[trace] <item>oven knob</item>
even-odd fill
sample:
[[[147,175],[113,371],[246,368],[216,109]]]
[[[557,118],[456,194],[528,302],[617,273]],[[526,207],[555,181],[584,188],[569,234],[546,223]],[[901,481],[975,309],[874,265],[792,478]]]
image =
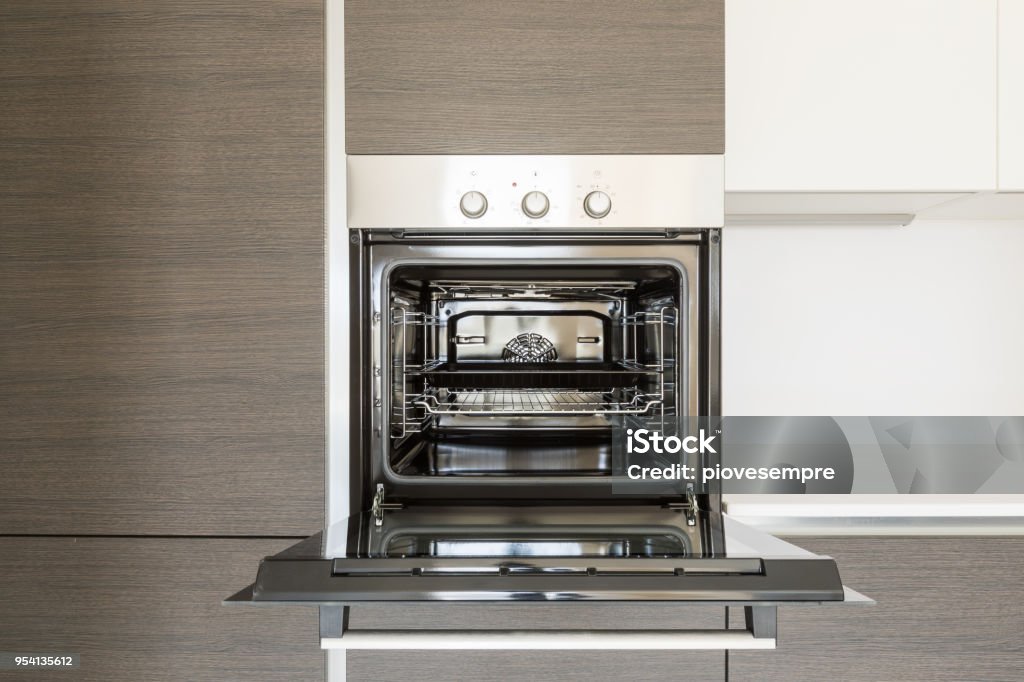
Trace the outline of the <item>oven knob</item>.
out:
[[[599,191],[593,191],[586,196],[583,203],[584,209],[587,215],[595,219],[600,219],[605,217],[610,213],[611,207],[611,199],[605,192]]]
[[[486,213],[488,206],[487,199],[483,193],[476,191],[471,191],[464,194],[460,201],[460,208],[462,213],[467,217],[473,219],[479,218]]]
[[[548,198],[543,192],[537,191],[531,191],[525,195],[522,201],[522,211],[529,217],[535,219],[544,217],[548,212],[550,206]]]

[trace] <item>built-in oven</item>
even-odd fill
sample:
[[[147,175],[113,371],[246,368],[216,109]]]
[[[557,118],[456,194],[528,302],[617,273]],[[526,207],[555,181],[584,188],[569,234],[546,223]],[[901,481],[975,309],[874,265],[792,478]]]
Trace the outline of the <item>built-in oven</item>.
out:
[[[642,429],[712,443],[720,421],[720,279],[722,240],[720,195],[683,190],[653,205],[651,192],[721,183],[721,159],[673,158],[350,158],[347,311],[352,322],[348,334],[347,448],[328,462],[328,496],[349,501],[323,532],[261,563],[255,583],[231,601],[320,605],[324,648],[766,648],[774,646],[778,605],[849,601],[835,562],[737,525],[723,515],[717,484],[696,479],[638,480],[631,472],[649,462],[630,451],[630,434]],[[350,631],[347,609],[374,602],[684,602],[743,607],[745,628],[633,631]],[[712,468],[729,455],[718,447],[694,447],[658,457],[655,468]],[[382,186],[405,201],[384,201]],[[600,192],[599,211],[587,205]]]

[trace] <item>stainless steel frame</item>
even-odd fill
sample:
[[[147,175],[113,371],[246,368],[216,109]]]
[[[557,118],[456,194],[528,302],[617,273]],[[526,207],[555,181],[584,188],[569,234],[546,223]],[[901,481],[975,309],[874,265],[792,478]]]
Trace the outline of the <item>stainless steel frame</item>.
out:
[[[663,360],[652,363],[626,357],[624,365],[659,373],[653,393],[588,391],[511,392],[501,396],[455,391],[445,395],[405,395],[405,382],[395,379],[410,371],[425,371],[429,366],[394,365],[389,359],[388,320],[396,319],[402,344],[412,316],[390,310],[389,278],[396,268],[428,265],[440,272],[461,266],[485,264],[489,268],[528,267],[582,267],[618,268],[639,266],[669,268],[679,274],[681,310],[631,316],[621,328],[625,335],[637,325],[665,325],[665,317],[678,315],[678,336],[672,343],[682,351],[672,388],[685,387],[674,397],[667,414],[693,417],[718,410],[709,401],[718,389],[708,385],[718,377],[701,369],[700,356],[718,345],[715,329],[702,325],[708,304],[703,292],[718,283],[704,273],[710,249],[709,231],[684,231],[587,236],[559,233],[450,235],[416,231],[386,232],[365,231],[353,233],[353,309],[374,322],[351,362],[367,374],[352,386],[353,425],[362,421],[365,430],[351,452],[373,453],[354,473],[367,472],[374,485],[384,483],[393,495],[425,495],[439,500],[451,494],[461,498],[484,485],[501,488],[506,497],[515,486],[535,485],[529,494],[572,498],[591,488],[590,497],[608,497],[610,480],[503,476],[499,481],[446,479],[442,482],[396,474],[387,464],[388,433],[401,437],[420,429],[431,414],[455,415],[469,411],[495,415],[586,415],[622,413],[643,415],[665,408],[665,366]],[[486,283],[441,278],[433,284],[455,292],[479,294],[483,286],[489,293],[504,283],[499,279]],[[539,288],[552,300],[578,293],[563,282],[534,282],[533,296]],[[608,296],[627,287],[613,276],[600,286],[588,286],[599,295]],[[360,496],[352,489],[353,512],[366,508],[366,490]],[[414,311],[416,325],[437,324],[434,316]],[[371,410],[363,404],[368,386],[374,398]]]

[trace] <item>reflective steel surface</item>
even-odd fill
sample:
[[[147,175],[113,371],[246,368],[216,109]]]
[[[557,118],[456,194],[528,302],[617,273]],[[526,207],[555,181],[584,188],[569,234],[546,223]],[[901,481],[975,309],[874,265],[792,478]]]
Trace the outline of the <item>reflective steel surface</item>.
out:
[[[703,544],[700,526],[688,526],[685,512],[648,505],[627,507],[587,506],[506,506],[479,507],[451,506],[411,507],[386,512],[380,526],[362,515],[356,525],[358,536],[349,536],[342,557],[398,557],[410,555],[439,557],[564,556],[675,557],[701,555]]]
[[[565,228],[611,229],[723,227],[724,221],[724,163],[721,155],[622,155],[492,155],[386,155],[351,155],[347,157],[348,182],[347,203],[349,228],[460,228],[465,229],[525,227],[538,229]],[[584,203],[588,195],[598,191],[607,194],[611,203],[608,214],[595,218],[588,214]],[[466,193],[477,192],[486,198],[486,210],[474,218],[466,214],[462,205]],[[549,201],[545,212],[531,210],[539,198],[541,192]],[[471,215],[477,215],[482,202],[470,200]],[[528,194],[533,201],[523,202]]]
[[[392,497],[490,497],[484,490],[500,489],[502,497],[607,499],[613,482],[608,461],[611,423],[598,415],[626,414],[694,416],[703,399],[699,365],[702,317],[701,234],[681,234],[674,238],[621,236],[614,244],[571,237],[561,240],[466,237],[438,240],[411,234],[401,238],[365,233],[370,242],[360,248],[367,254],[366,293],[379,317],[369,328],[368,365],[375,369],[367,387],[378,398],[369,411],[371,438],[366,473],[370,487],[383,483]],[[605,395],[606,385],[587,392],[585,371],[573,395],[561,388],[536,395],[520,390],[504,397],[446,387],[424,395],[421,384],[430,378],[450,384],[458,368],[436,377],[439,367],[425,359],[499,360],[512,337],[533,332],[548,338],[556,354],[581,366],[608,359],[610,331],[621,353],[621,337],[639,336],[638,348],[658,348],[658,354],[616,358],[620,373],[635,373],[637,385]],[[512,428],[563,431],[563,441],[525,445],[511,430],[504,445],[471,434],[505,424]],[[658,312],[623,309],[623,295],[653,282],[670,297]],[[424,291],[441,292],[442,307],[431,307],[416,298]],[[598,444],[578,436],[596,427],[605,442]],[[544,371],[543,363],[533,363],[524,373]],[[564,377],[544,377],[545,382],[565,383]],[[454,332],[446,329],[450,317]]]

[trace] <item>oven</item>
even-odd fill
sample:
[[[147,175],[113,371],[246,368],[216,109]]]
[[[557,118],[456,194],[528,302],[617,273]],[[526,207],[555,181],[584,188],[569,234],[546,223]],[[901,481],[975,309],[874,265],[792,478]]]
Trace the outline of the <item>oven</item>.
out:
[[[628,436],[639,429],[682,436],[715,433],[720,419],[721,193],[704,191],[722,182],[720,157],[625,157],[353,157],[349,159],[349,229],[345,235],[347,294],[331,305],[345,305],[350,329],[331,329],[346,336],[348,369],[346,447],[328,461],[328,496],[346,503],[321,532],[260,564],[255,583],[228,600],[232,603],[299,603],[321,608],[321,640],[324,648],[729,649],[774,647],[778,606],[865,601],[842,585],[836,563],[740,525],[723,516],[717,485],[693,480],[637,481],[628,471],[639,461],[628,445]],[[413,631],[351,630],[348,610],[379,603],[569,603],[594,601],[743,607],[744,628],[711,630],[680,626],[671,630]],[[696,446],[658,460],[659,465],[712,467],[729,453]]]

